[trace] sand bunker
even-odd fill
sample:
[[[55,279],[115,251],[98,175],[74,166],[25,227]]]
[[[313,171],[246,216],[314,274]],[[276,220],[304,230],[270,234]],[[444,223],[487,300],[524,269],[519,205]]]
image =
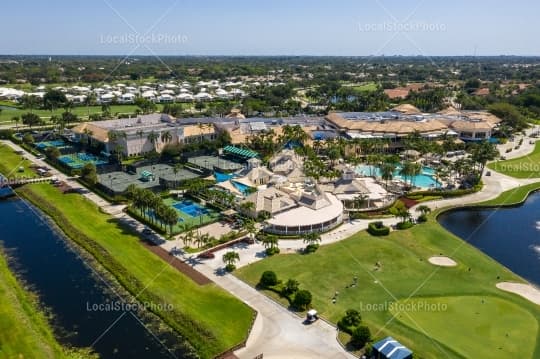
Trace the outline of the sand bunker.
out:
[[[496,287],[502,290],[513,293],[519,295],[528,300],[540,306],[540,290],[537,288],[529,284],[518,283],[506,282],[496,283]]]
[[[448,257],[442,256],[433,256],[428,259],[431,264],[443,267],[452,267],[457,266],[457,263],[452,259]]]

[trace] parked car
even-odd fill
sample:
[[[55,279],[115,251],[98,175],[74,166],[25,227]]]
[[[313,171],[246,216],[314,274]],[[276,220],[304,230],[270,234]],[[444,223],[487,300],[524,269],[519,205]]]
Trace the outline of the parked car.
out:
[[[200,254],[199,253],[198,258],[203,259],[214,259],[215,257],[214,253],[210,252],[204,252]]]

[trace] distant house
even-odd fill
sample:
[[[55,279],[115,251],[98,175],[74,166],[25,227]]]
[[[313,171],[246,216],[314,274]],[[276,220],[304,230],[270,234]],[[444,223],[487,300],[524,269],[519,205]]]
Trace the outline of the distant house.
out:
[[[391,337],[388,337],[374,344],[373,345],[372,358],[377,359],[412,359],[413,355],[413,352],[407,348]]]

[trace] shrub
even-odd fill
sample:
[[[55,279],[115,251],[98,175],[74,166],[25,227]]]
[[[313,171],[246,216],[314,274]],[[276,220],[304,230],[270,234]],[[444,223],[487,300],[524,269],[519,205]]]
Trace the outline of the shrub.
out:
[[[390,231],[390,228],[384,225],[382,221],[375,221],[377,222],[373,222],[369,223],[367,231],[372,235],[375,236],[384,236],[389,235]]]
[[[304,310],[310,305],[312,300],[312,296],[310,292],[306,290],[299,290],[294,297],[294,299],[292,303],[294,307],[298,309],[299,310]]]
[[[319,247],[319,244],[310,244],[306,246],[304,250],[304,254],[308,254],[316,252]]]
[[[271,248],[267,248],[266,251],[265,251],[268,256],[271,256],[275,254],[279,254],[280,253],[280,249],[277,247],[269,247]]]
[[[298,292],[299,288],[299,283],[298,281],[293,279],[289,279],[285,284],[283,288],[283,293],[281,293],[285,296],[288,296]]]
[[[413,227],[413,223],[410,221],[404,221],[406,222],[401,222],[397,223],[396,228],[399,230],[403,230],[408,229],[412,227]]]
[[[276,273],[272,271],[265,271],[261,276],[261,278],[259,282],[261,286],[266,287],[273,286],[277,284],[278,284],[278,279]]]
[[[369,328],[366,326],[359,326],[353,330],[351,334],[351,344],[358,348],[363,348],[371,339],[371,334]]]
[[[346,315],[339,320],[337,324],[339,329],[344,332],[351,334],[356,327],[360,325],[361,321],[361,317],[360,313],[356,310],[352,309],[350,309],[346,311]]]
[[[428,219],[426,214],[421,214],[417,219],[417,220],[419,223],[423,223],[427,222]]]
[[[228,264],[225,266],[225,270],[228,272],[233,272],[236,268],[237,267],[233,264]]]

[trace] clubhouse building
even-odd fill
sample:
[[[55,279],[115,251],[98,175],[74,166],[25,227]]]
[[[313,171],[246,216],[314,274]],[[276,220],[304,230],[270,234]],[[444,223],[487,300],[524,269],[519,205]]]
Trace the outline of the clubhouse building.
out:
[[[154,151],[159,152],[168,144],[188,144],[203,140],[212,140],[216,138],[216,131],[213,123],[199,123],[192,121],[182,121],[165,114],[152,114],[129,118],[124,118],[111,120],[81,123],[71,130],[79,140],[83,142],[87,140],[103,144],[106,151],[110,153],[119,150],[127,157],[144,155],[146,153]]]
[[[426,139],[438,139],[444,136],[450,136],[466,141],[480,141],[490,139],[493,131],[501,120],[488,112],[480,111],[459,111],[451,107],[437,113],[422,113],[412,105],[401,105],[391,110],[384,112],[334,112],[326,116],[326,120],[338,131],[346,137],[351,138],[373,139],[382,138],[397,142],[415,132]]]

